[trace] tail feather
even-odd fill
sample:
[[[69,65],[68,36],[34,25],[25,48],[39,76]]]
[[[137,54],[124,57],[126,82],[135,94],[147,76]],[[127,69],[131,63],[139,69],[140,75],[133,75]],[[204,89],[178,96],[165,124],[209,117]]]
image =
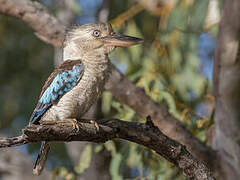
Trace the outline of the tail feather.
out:
[[[33,174],[36,175],[40,175],[44,167],[47,157],[48,153],[50,149],[50,143],[45,141],[43,142],[42,142],[41,146],[40,151],[36,160],[35,163],[33,170]]]

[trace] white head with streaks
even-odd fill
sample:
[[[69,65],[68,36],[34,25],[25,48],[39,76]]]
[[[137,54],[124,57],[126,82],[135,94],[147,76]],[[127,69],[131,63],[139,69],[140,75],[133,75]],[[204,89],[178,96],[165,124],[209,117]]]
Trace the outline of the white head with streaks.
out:
[[[127,47],[133,45],[142,43],[144,41],[141,39],[124,35],[120,35],[115,33],[114,32],[111,25],[107,23],[90,23],[92,24],[87,24],[80,26],[75,27],[70,30],[67,34],[64,42],[63,55],[63,61],[70,60],[77,60],[82,59],[82,60],[90,58],[93,59],[99,56],[106,56],[116,47]]]

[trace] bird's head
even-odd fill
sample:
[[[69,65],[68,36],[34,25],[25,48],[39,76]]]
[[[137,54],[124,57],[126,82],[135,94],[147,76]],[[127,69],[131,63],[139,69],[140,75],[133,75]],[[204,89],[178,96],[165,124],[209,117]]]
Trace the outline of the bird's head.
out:
[[[129,36],[117,34],[114,32],[110,24],[106,23],[93,23],[89,24],[86,24],[81,26],[75,27],[66,34],[65,43],[64,41],[63,58],[65,60],[74,60],[81,59],[84,57],[98,55],[105,55],[111,52],[116,47],[126,47],[138,44],[143,43],[143,39],[141,39]]]

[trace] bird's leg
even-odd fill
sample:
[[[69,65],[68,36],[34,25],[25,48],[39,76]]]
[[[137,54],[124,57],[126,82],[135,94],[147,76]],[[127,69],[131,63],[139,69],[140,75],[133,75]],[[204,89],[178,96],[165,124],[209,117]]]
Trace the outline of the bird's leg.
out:
[[[89,123],[94,125],[97,131],[99,131],[99,126],[97,122],[95,122],[97,121],[92,119],[86,118],[82,118],[78,120],[81,122],[88,123]]]

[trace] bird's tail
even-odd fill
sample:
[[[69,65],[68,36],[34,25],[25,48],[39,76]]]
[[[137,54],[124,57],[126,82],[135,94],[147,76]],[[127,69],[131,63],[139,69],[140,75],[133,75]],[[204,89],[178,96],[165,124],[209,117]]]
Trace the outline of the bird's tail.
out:
[[[35,163],[33,170],[33,174],[36,175],[40,175],[44,167],[45,162],[47,158],[48,153],[50,149],[50,143],[45,141],[43,141],[41,145],[40,151],[36,160]]]

